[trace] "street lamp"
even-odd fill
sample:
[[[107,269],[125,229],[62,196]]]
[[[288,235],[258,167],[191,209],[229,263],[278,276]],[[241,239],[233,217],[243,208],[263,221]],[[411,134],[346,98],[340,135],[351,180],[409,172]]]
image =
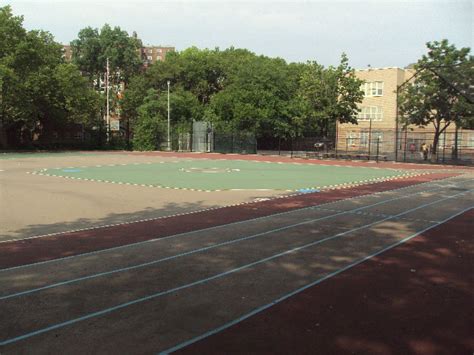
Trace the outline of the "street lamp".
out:
[[[110,141],[110,113],[109,92],[109,77],[110,73],[109,64],[109,59],[107,56],[106,65],[106,76],[105,80],[106,88],[106,135],[107,143],[111,142]]]
[[[167,137],[168,145],[167,150],[170,151],[171,151],[171,147],[170,132],[170,82],[168,79],[167,83],[168,93],[168,103],[167,107],[168,109],[168,114],[167,119],[168,117],[167,126]]]

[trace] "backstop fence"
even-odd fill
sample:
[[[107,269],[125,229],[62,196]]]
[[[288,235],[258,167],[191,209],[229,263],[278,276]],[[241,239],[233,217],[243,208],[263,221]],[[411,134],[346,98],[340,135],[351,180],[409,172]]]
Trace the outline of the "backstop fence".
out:
[[[202,152],[237,153],[244,154],[257,154],[257,142],[254,134],[250,132],[232,131],[224,131],[216,130],[209,122],[193,122],[192,130],[189,132],[178,132],[171,129],[171,149],[177,151]]]

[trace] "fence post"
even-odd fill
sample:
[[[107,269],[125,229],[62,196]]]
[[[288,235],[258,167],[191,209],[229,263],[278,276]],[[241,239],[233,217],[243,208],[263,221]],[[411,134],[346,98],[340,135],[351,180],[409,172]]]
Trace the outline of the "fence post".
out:
[[[445,161],[445,157],[446,143],[446,130],[444,131],[443,146],[443,151],[442,162],[444,165]]]
[[[234,153],[234,139],[235,139],[234,135],[234,131],[231,132],[232,136],[231,143],[232,141],[231,148],[231,153]]]
[[[404,142],[404,160],[402,161],[406,162],[406,157],[407,141],[407,126],[405,126],[405,133],[404,137],[405,135]],[[397,141],[397,145],[396,149],[398,149],[398,143]],[[401,137],[400,138],[401,140]],[[401,144],[400,145],[401,147]]]
[[[463,145],[462,132],[461,134],[461,138],[459,141],[459,132],[456,137],[457,145],[457,151],[456,160],[456,164],[458,164],[462,163],[462,151]],[[462,144],[459,144],[460,143]]]
[[[290,137],[290,144],[291,154],[291,158],[293,158],[293,139],[294,138]]]
[[[369,128],[368,145],[368,160],[370,161],[371,150],[372,136],[372,118],[370,118],[369,124]]]
[[[378,164],[379,160],[379,151],[380,141],[380,137],[377,137],[376,155],[376,161]]]

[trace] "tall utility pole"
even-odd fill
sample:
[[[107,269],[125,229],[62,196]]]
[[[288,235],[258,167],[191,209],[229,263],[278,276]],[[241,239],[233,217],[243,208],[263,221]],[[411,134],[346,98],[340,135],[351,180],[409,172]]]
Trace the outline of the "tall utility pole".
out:
[[[168,95],[167,107],[168,109],[168,114],[167,119],[168,117],[167,124],[167,139],[168,143],[167,150],[170,151],[171,151],[171,147],[170,132],[170,82],[169,80],[167,81]]]
[[[106,65],[106,114],[106,118],[107,132],[106,130],[107,138],[107,143],[109,143],[110,139],[110,116],[109,97],[109,58],[107,58]]]

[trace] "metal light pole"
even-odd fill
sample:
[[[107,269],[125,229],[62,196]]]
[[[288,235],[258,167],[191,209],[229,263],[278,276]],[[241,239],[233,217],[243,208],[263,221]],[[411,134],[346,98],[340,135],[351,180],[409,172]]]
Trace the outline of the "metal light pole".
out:
[[[170,82],[168,79],[167,83],[168,93],[168,99],[167,106],[168,110],[167,133],[167,139],[168,143],[167,150],[170,151],[171,151],[171,147],[170,132]]]
[[[110,139],[110,115],[109,96],[109,58],[107,58],[106,65],[106,111],[107,137],[107,143],[109,143]]]

